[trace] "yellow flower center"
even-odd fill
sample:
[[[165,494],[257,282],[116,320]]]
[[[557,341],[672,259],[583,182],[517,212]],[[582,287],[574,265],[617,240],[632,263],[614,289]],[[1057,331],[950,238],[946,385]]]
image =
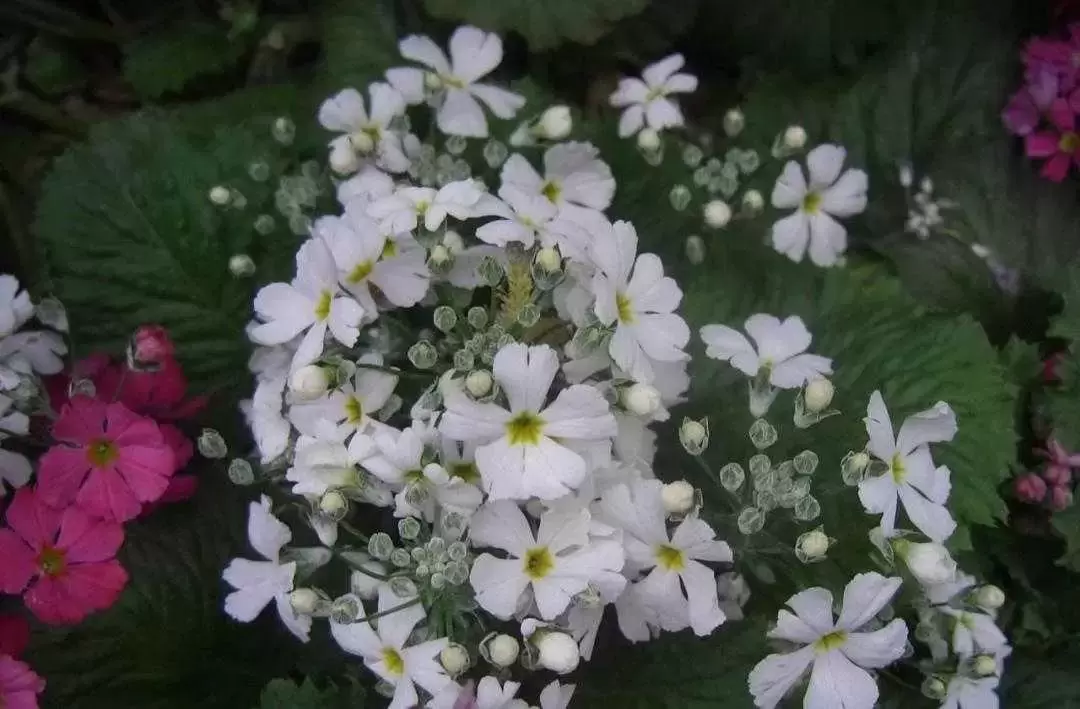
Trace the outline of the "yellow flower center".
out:
[[[646,95],[645,99],[646,103],[666,95],[665,89],[662,85],[657,87],[654,87],[649,90]]]
[[[631,300],[624,294],[619,291],[616,295],[616,304],[619,322],[626,324],[632,324],[635,320],[634,312]]]
[[[349,273],[346,278],[346,282],[354,284],[361,282],[369,276],[375,264],[369,260],[358,263]]]
[[[550,180],[545,182],[541,190],[542,195],[555,204],[559,199],[561,195],[561,186],[555,181]]]
[[[382,652],[382,659],[388,673],[396,677],[399,677],[404,674],[405,664],[401,654],[396,650],[387,646]]]
[[[320,294],[319,299],[316,304],[315,313],[317,320],[321,321],[326,319],[330,314],[333,295],[330,290],[323,290]]]
[[[816,214],[820,209],[822,201],[822,197],[820,193],[812,191],[807,193],[803,200],[803,210],[809,214]]]
[[[119,451],[113,442],[105,439],[99,439],[91,443],[87,449],[87,456],[91,464],[97,468],[102,468],[106,467],[115,461],[119,456]]]
[[[1076,152],[1079,147],[1080,149],[1080,136],[1076,132],[1068,131],[1061,136],[1058,146],[1061,152],[1070,154]]]
[[[351,424],[357,424],[361,422],[364,416],[363,405],[360,399],[353,395],[349,395],[345,401],[344,408],[346,415],[346,421]]]
[[[380,254],[380,259],[389,259],[395,257],[398,252],[396,244],[393,240],[387,239],[384,244]]]
[[[67,565],[65,552],[50,546],[46,545],[39,554],[37,560],[38,567],[44,575],[51,577],[56,577],[62,575],[66,570]]]
[[[891,460],[890,467],[890,471],[895,483],[899,484],[903,482],[907,475],[906,467],[905,467],[902,456],[898,453],[895,453]]]
[[[814,643],[815,649],[820,653],[825,653],[840,647],[847,641],[847,633],[844,631],[836,630],[823,636]]]
[[[531,580],[536,581],[544,578],[554,569],[554,559],[547,547],[537,547],[528,550],[524,557],[523,569],[525,573]]]
[[[665,570],[670,571],[677,572],[681,571],[685,568],[686,562],[683,551],[670,545],[657,545],[655,552],[655,557],[658,565]]]
[[[460,89],[464,89],[466,85],[463,81],[452,75],[441,75],[440,73],[439,77],[442,81],[442,83],[451,88]]]
[[[507,436],[511,445],[538,445],[542,433],[544,422],[538,415],[530,411],[522,411],[509,420],[506,425]]]
[[[471,462],[460,462],[449,465],[449,471],[450,477],[460,479],[466,483],[475,484],[479,483],[481,479],[476,464]]]

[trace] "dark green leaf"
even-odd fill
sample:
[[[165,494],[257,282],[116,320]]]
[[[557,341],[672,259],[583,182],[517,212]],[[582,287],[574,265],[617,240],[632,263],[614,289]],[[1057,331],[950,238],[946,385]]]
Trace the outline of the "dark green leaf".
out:
[[[365,696],[364,690],[358,686],[339,688],[331,685],[321,690],[310,678],[306,678],[299,684],[287,679],[276,679],[271,681],[262,692],[258,709],[363,709]]]
[[[382,76],[386,70],[401,59],[397,48],[398,34],[392,0],[325,0],[319,19],[323,41],[323,57],[320,69],[320,85],[330,92],[352,87],[362,90],[372,81]]]
[[[1074,504],[1066,510],[1054,514],[1051,520],[1054,528],[1063,537],[1066,544],[1066,549],[1064,554],[1057,563],[1073,571],[1080,572],[1080,505]]]
[[[140,36],[124,45],[123,75],[141,98],[154,100],[168,93],[180,92],[196,80],[224,72],[235,66],[248,49],[246,37],[230,38],[227,26],[204,21],[194,21],[170,26],[161,32]]]

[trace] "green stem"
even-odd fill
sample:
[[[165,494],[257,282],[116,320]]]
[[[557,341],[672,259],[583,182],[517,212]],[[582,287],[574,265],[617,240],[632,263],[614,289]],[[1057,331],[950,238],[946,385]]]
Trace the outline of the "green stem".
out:
[[[348,564],[350,568],[374,579],[386,582],[390,580],[390,576],[379,574],[364,567],[350,562],[350,561],[339,552],[335,552],[335,554]]]
[[[369,542],[368,536],[364,534],[348,523],[341,519],[338,523],[338,525],[350,534],[363,541],[365,544]]]
[[[418,597],[411,600],[384,610],[356,619],[353,623],[369,622],[405,609],[420,604],[420,599]]]
[[[389,367],[359,362],[354,362],[355,366],[359,369],[365,369],[387,373],[396,376],[404,378],[421,378],[426,380],[435,378],[435,375],[432,373],[405,371]]]

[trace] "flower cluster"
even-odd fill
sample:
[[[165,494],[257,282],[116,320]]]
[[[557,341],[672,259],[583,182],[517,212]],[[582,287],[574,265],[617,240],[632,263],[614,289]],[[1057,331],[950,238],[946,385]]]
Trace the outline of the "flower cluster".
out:
[[[1050,438],[1046,443],[1045,449],[1040,449],[1035,452],[1046,459],[1046,464],[1041,471],[1024,473],[1014,480],[1014,492],[1021,501],[1031,504],[1044,504],[1050,509],[1056,511],[1064,510],[1073,503],[1073,492],[1074,470],[1080,467],[1080,454],[1070,453],[1057,440]]]
[[[1024,138],[1027,156],[1045,160],[1041,174],[1049,180],[1060,182],[1068,175],[1073,164],[1080,164],[1080,135],[1077,131],[1076,115],[1080,108],[1080,88],[1077,57],[1080,57],[1080,23],[1068,27],[1069,38],[1039,37],[1031,39],[1021,56],[1024,66],[1024,84],[1010,99],[1002,114],[1004,124],[1010,132]]]
[[[344,651],[362,658],[393,706],[522,706],[513,669],[566,674],[589,656],[609,605],[624,636],[635,642],[684,628],[706,636],[725,621],[716,574],[731,567],[732,551],[698,515],[699,496],[685,481],[664,486],[652,473],[656,435],[650,429],[686,391],[689,327],[676,312],[683,294],[655,254],[639,253],[635,226],[607,218],[616,183],[596,148],[584,142],[555,142],[569,134],[568,115],[557,106],[518,126],[511,144],[536,150],[497,157],[487,144],[483,154],[497,188],[449,164],[426,186],[433,147],[410,132],[405,106],[430,103],[449,151],[460,153],[462,136],[486,137],[489,130],[479,103],[505,119],[523,106],[518,96],[476,81],[494,69],[502,55],[498,37],[464,26],[450,38],[450,60],[427,37],[405,37],[401,54],[429,68],[391,69],[368,89],[370,112],[360,91],[347,89],[323,103],[319,122],[340,135],[331,141],[329,161],[346,178],[337,185],[341,213],[319,217],[298,251],[293,281],[265,285],[256,296],[249,336],[258,347],[251,361],[257,389],[244,408],[258,447],[262,480],[283,479],[288,502],[278,509],[269,495],[250,506],[249,535],[259,560],[235,559],[223,573],[233,590],[225,611],[246,623],[272,603],[287,628],[304,641],[321,618]],[[346,567],[337,588],[310,586],[310,573],[334,559]],[[539,696],[540,707],[565,707],[573,688],[553,680]],[[638,107],[639,120],[670,122],[679,117],[670,103]],[[680,60],[648,80],[676,91],[689,83],[675,71]],[[294,533],[282,519],[313,529],[321,547],[292,546]],[[485,616],[486,635],[474,619],[477,607]]]

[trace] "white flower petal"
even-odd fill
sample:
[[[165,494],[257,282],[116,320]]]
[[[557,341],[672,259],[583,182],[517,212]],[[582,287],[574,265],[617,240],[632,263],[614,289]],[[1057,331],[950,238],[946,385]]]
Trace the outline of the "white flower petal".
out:
[[[684,73],[678,73],[673,75],[664,82],[664,89],[666,93],[689,93],[695,91],[698,86],[698,80],[695,76]]]
[[[498,559],[488,554],[483,554],[474,562],[470,575],[470,582],[476,594],[476,600],[480,606],[498,618],[509,619],[516,611],[522,595],[529,585],[529,578],[524,574],[522,559]]]
[[[439,130],[447,135],[455,135],[470,138],[484,138],[488,136],[488,126],[482,108],[476,99],[468,91],[457,89],[449,89],[446,94],[444,102],[438,109],[436,118]]]
[[[466,83],[471,83],[488,74],[498,66],[502,59],[503,51],[501,38],[496,33],[488,33],[471,26],[462,26],[455,30],[449,41],[449,46],[453,75]]]
[[[363,97],[355,88],[346,88],[337,94],[325,100],[320,106],[318,113],[318,121],[323,128],[337,132],[350,133],[360,129],[368,120]]]
[[[922,446],[903,457],[904,482],[913,486],[917,490],[922,493],[932,502],[939,504],[946,504],[951,488],[951,472],[947,466],[935,467],[927,447]]]
[[[804,701],[804,709],[873,709],[878,700],[878,690],[875,680],[867,671],[860,668],[847,659],[841,652],[835,650],[816,657],[810,681]]]
[[[910,453],[918,447],[926,444],[951,441],[955,435],[958,429],[955,413],[945,402],[939,402],[933,407],[908,417],[902,425],[898,435],[896,444],[899,451],[903,454]]]
[[[702,327],[699,332],[700,336],[706,347],[706,356],[722,361],[729,361],[731,365],[748,376],[755,376],[760,366],[758,355],[750,341],[740,332],[727,326],[714,324]]]
[[[794,209],[801,206],[808,190],[801,165],[794,161],[789,161],[785,165],[783,170],[774,186],[771,198],[771,203],[774,208],[781,209]]]
[[[510,413],[498,406],[490,403],[477,403],[461,392],[453,392],[446,397],[446,410],[439,422],[439,429],[442,433],[455,440],[470,441],[489,441],[505,435],[505,424],[511,417]]]
[[[715,574],[708,568],[696,561],[688,560],[684,568],[679,574],[686,591],[688,603],[688,611],[690,626],[697,636],[707,636],[727,619],[720,607]]]
[[[821,193],[821,209],[830,214],[840,217],[847,217],[863,212],[867,204],[868,177],[862,170],[850,169],[845,172],[836,183]]]
[[[932,540],[941,543],[947,540],[956,529],[956,523],[947,508],[942,504],[932,502],[917,491],[910,485],[901,484],[898,491],[900,500],[908,517],[916,527]]]
[[[618,134],[620,138],[625,138],[635,134],[643,128],[645,121],[645,110],[643,106],[634,104],[624,110],[620,117],[618,128]]]
[[[897,577],[886,577],[873,571],[856,575],[846,586],[840,615],[837,621],[837,628],[847,631],[855,631],[861,628],[882,610],[892,600],[903,581]]]
[[[833,604],[833,596],[826,588],[814,587],[797,593],[788,600],[786,605],[790,607],[800,619],[820,635],[825,635],[834,629]]]
[[[424,102],[424,74],[423,70],[410,67],[397,67],[386,70],[385,75],[387,80],[402,96],[408,105],[416,105]]]
[[[819,212],[809,216],[810,239],[809,252],[811,261],[816,265],[823,267],[827,267],[835,265],[842,254],[846,251],[847,241],[846,229],[838,222],[824,212]]]
[[[843,147],[832,144],[823,144],[810,151],[806,156],[809,175],[809,190],[820,192],[836,182],[841,172],[846,155],[846,151]]]
[[[470,93],[486,105],[491,112],[497,117],[504,120],[513,118],[521,108],[525,106],[526,100],[523,96],[499,87],[487,84],[471,84],[468,89]]]
[[[304,643],[309,642],[313,620],[311,616],[297,614],[293,608],[288,593],[279,593],[274,600],[279,617],[287,629],[296,637]]]
[[[771,231],[771,241],[775,250],[796,262],[801,262],[806,252],[810,239],[810,222],[808,216],[800,210],[779,220],[773,224]]]
[[[860,500],[867,512],[873,514],[881,514],[881,527],[886,537],[890,537],[894,531],[898,500],[898,489],[889,472],[881,475],[863,480],[858,487],[858,492]]]
[[[872,455],[885,462],[890,462],[896,450],[893,428],[889,414],[882,397],[880,391],[874,391],[869,401],[865,421],[866,428],[869,438],[868,449]]]
[[[716,539],[716,532],[704,521],[699,518],[687,518],[678,525],[672,534],[671,541],[672,545],[683,551],[687,558],[713,562],[730,562],[734,559],[730,546],[727,543]]]
[[[832,362],[829,358],[817,355],[805,354],[800,354],[777,364],[773,368],[770,375],[770,382],[773,386],[783,389],[801,388],[806,382],[822,378],[832,373]]]
[[[871,632],[855,632],[849,633],[840,651],[858,666],[868,669],[883,668],[900,659],[905,653],[908,632],[904,620],[897,618],[888,623],[884,628]]]
[[[500,173],[500,183],[512,185],[527,193],[539,193],[543,186],[544,180],[526,158],[519,154],[515,153],[508,158],[504,164]]]
[[[515,221],[502,219],[486,223],[477,228],[475,233],[478,239],[486,243],[502,247],[513,242],[518,242],[523,244],[525,248],[531,248],[535,241],[535,231]]]
[[[399,51],[404,58],[419,62],[435,70],[436,73],[447,75],[451,73],[450,63],[441,48],[427,36],[419,35],[411,35],[402,39],[399,43]]]
[[[470,537],[475,546],[501,549],[516,557],[523,557],[527,549],[537,545],[536,541],[525,515],[516,504],[506,501],[493,501],[487,503],[480,508],[470,521]]]
[[[276,562],[283,546],[291,541],[292,537],[291,530],[271,513],[271,499],[264,494],[258,502],[250,503],[247,529],[248,537],[252,547],[268,560]]]
[[[771,360],[775,365],[807,350],[813,338],[801,318],[797,316],[791,316],[783,320],[764,313],[751,315],[744,323],[745,330],[756,343],[758,353],[761,358]]]
[[[541,415],[545,422],[544,434],[561,439],[600,439],[613,437],[617,432],[617,427],[609,405],[600,392],[594,387],[584,384],[577,384],[562,390],[550,406],[543,410]]]
[[[544,345],[531,346],[514,342],[501,348],[495,356],[492,370],[495,379],[504,390],[512,412],[525,411],[539,412],[543,406],[552,383],[559,368],[558,354],[550,346]]]
[[[657,98],[647,103],[645,110],[646,123],[654,130],[661,131],[667,128],[683,125],[684,119],[681,110],[675,102],[665,98]]]
[[[768,632],[767,637],[796,643],[809,644],[816,642],[822,635],[821,631],[816,630],[799,617],[785,609],[781,609],[778,613],[776,625]]]
[[[784,654],[771,654],[756,665],[749,675],[749,688],[759,709],[774,709],[784,697],[804,675],[814,661],[815,652],[813,647],[805,647],[795,652]]]
[[[621,78],[616,91],[610,96],[609,101],[613,107],[624,107],[633,104],[640,104],[644,103],[649,92],[649,88],[641,79],[635,78]]]
[[[650,87],[664,87],[666,80],[685,65],[685,61],[682,54],[677,53],[671,55],[648,66],[643,70],[642,75],[645,83]]]

